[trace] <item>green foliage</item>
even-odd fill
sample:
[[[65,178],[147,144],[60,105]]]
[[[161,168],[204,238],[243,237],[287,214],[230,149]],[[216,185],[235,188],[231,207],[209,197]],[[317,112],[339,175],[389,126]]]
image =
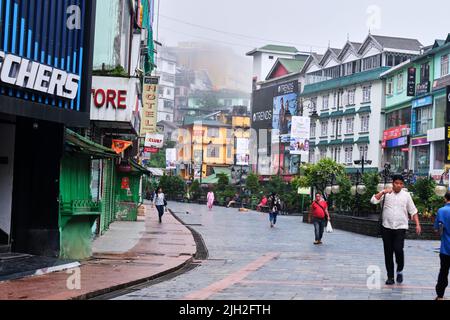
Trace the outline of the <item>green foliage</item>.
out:
[[[194,180],[189,189],[190,196],[193,201],[198,200],[201,195],[202,190],[201,187],[200,183],[198,180]]]
[[[169,141],[165,143],[163,148],[161,149],[156,153],[151,155],[151,157],[149,161],[149,167],[156,168],[166,168],[166,149],[169,148],[174,148],[176,144],[174,141]]]
[[[430,219],[436,215],[438,209],[444,205],[444,200],[440,197],[435,194],[435,188],[437,184],[430,176],[426,178],[417,179],[416,183],[410,186],[409,190],[413,195],[413,200],[422,218]]]
[[[198,104],[200,108],[213,109],[219,106],[219,103],[218,98],[215,92],[211,91],[202,91],[200,92],[199,93],[198,100]]]
[[[96,70],[93,71],[93,75],[99,76],[103,76],[122,77],[127,77],[129,76],[127,71],[120,65],[117,65],[116,67],[112,69]]]
[[[316,164],[311,165],[307,165],[305,169],[305,173],[306,179],[301,181],[303,183],[302,187],[315,187],[315,189],[323,194],[325,189],[330,182],[331,177],[334,173],[337,179],[345,175],[345,167],[330,159],[322,159]]]
[[[220,202],[224,203],[228,198],[232,198],[235,194],[237,192],[236,188],[231,185],[230,184],[229,176],[223,173],[219,173],[218,175],[217,173],[218,181],[214,191],[217,199]]]
[[[259,181],[259,176],[253,173],[250,173],[247,178],[246,183],[246,188],[250,191],[252,195],[257,195],[260,191],[261,187]]]
[[[177,194],[184,194],[185,188],[185,183],[183,179],[181,177],[177,176],[170,176],[164,175],[166,176],[161,177],[159,186],[163,188],[163,193],[168,196],[169,199],[173,199]]]
[[[272,176],[270,180],[265,186],[265,194],[269,195],[274,192],[278,194],[278,195],[282,195],[285,191],[286,185],[285,183],[280,176]]]

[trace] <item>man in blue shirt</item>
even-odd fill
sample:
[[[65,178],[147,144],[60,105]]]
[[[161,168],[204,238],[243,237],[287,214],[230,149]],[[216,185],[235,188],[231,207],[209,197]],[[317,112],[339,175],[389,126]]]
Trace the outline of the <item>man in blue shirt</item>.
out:
[[[444,296],[446,288],[448,285],[448,277],[450,266],[450,191],[445,194],[446,205],[438,210],[434,226],[435,230],[439,230],[441,233],[441,244],[440,255],[441,267],[439,275],[438,282],[436,286],[436,290],[437,296],[436,300],[444,300]]]

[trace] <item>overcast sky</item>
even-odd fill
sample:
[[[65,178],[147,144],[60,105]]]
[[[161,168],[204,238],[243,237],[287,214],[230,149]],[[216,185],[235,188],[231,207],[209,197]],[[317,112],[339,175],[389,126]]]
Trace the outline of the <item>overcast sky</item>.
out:
[[[302,51],[324,52],[329,43],[333,47],[342,48],[349,34],[350,41],[361,42],[366,38],[370,26],[372,34],[416,38],[425,45],[429,45],[437,38],[445,38],[450,31],[450,0],[429,0],[420,2],[401,0],[315,0],[311,1],[295,0],[229,0],[225,1],[213,0],[160,0],[159,21],[159,39],[165,45],[176,45],[179,41],[194,40],[204,40],[233,47],[236,53],[243,55],[252,49],[267,44],[293,45]]]

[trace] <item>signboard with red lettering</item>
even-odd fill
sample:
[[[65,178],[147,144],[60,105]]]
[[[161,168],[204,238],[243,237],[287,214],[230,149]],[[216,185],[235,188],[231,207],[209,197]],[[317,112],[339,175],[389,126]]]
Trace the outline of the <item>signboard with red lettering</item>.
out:
[[[123,122],[128,122],[134,128],[136,124],[134,114],[139,113],[141,108],[138,97],[139,79],[130,78],[93,76],[92,80],[91,101],[91,120],[96,121]]]
[[[391,140],[399,138],[404,136],[408,136],[409,134],[409,125],[403,125],[401,126],[395,127],[384,131],[383,136],[383,141]]]
[[[145,138],[145,142],[144,146],[147,147],[159,148],[163,148],[164,140],[164,135],[160,134],[151,134],[147,133]]]

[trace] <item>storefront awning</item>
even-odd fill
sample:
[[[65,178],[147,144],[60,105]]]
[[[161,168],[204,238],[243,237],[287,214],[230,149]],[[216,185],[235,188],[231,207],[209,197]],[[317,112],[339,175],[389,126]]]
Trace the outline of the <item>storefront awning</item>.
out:
[[[369,106],[363,106],[365,107],[361,107],[357,112],[358,113],[371,113],[371,107]]]
[[[83,154],[92,156],[98,158],[114,158],[119,156],[112,149],[105,147],[90,140],[74,132],[69,129],[66,129],[65,134],[65,145],[67,149],[73,152],[81,153]]]
[[[358,144],[369,144],[370,142],[369,137],[361,137],[355,142]]]
[[[135,161],[131,159],[130,158],[129,163],[132,169],[132,171],[150,176],[151,174],[149,170],[139,164]]]

